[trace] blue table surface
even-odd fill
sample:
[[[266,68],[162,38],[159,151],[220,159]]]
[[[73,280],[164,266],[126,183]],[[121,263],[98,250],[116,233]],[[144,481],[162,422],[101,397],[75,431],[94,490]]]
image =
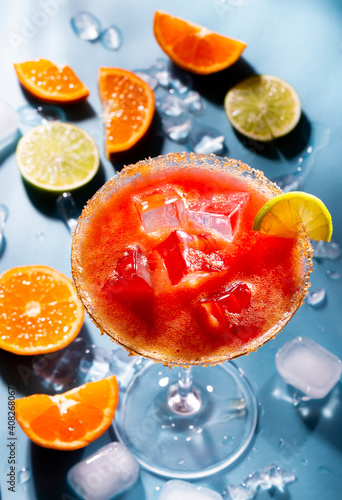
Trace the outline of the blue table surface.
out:
[[[90,132],[98,143],[101,159],[101,172],[76,201],[79,209],[103,182],[113,176],[119,166],[107,160],[104,153],[101,107],[97,86],[98,67],[115,66],[133,70],[149,67],[157,58],[167,59],[154,39],[152,25],[154,10],[159,9],[196,22],[228,36],[244,40],[248,45],[240,61],[228,70],[216,76],[193,78],[193,88],[199,91],[206,102],[206,112],[197,119],[221,131],[226,136],[227,156],[239,159],[263,171],[272,178],[295,171],[299,157],[304,159],[305,181],[302,189],[323,199],[333,216],[335,240],[342,242],[342,179],[341,102],[342,60],[342,5],[340,0],[202,0],[186,2],[182,0],[114,0],[110,2],[103,0],[16,0],[16,2],[1,2],[1,28],[0,35],[1,61],[0,99],[17,109],[28,102],[13,71],[13,63],[43,57],[60,63],[67,62],[91,90],[88,105],[67,109],[67,119]],[[304,411],[293,407],[286,397],[286,389],[276,370],[275,354],[284,343],[300,335],[307,336],[342,358],[341,324],[342,320],[341,295],[342,281],[329,279],[326,270],[342,273],[341,260],[315,262],[311,280],[312,288],[326,288],[328,300],[323,308],[315,309],[305,303],[278,337],[253,354],[239,359],[237,363],[245,372],[255,391],[260,411],[258,429],[252,444],[237,464],[199,483],[222,493],[229,484],[239,484],[248,474],[273,462],[281,467],[295,472],[297,480],[290,484],[285,493],[273,492],[275,498],[299,500],[306,498],[313,500],[341,498],[342,484],[341,466],[342,438],[342,394],[340,381],[328,398],[307,404]],[[0,259],[0,272],[15,266],[35,264],[49,265],[70,276],[70,234],[56,211],[53,202],[43,201],[26,188],[17,169],[13,147],[0,152],[0,202],[8,207],[9,215],[5,232],[6,244]],[[66,484],[66,473],[71,466],[111,440],[113,435],[109,432],[84,449],[76,452],[58,452],[37,447],[31,443],[17,425],[16,468],[29,467],[33,473],[32,478],[22,486],[17,479],[15,495],[7,489],[7,398],[9,385],[15,386],[18,397],[35,393],[38,388],[22,375],[23,366],[30,369],[30,359],[0,351],[1,432],[0,455],[1,499],[66,500],[75,496]],[[227,121],[223,107],[223,97],[230,86],[252,72],[271,74],[284,78],[296,88],[302,103],[303,115],[295,133],[266,149],[238,136]],[[96,14],[104,27],[114,23],[122,32],[123,42],[119,51],[109,51],[98,42],[90,43],[77,38],[70,26],[70,18],[82,9]],[[130,491],[121,496],[122,500],[157,500],[165,480],[141,470],[140,479]],[[187,146],[156,136],[156,140],[147,143],[143,155],[152,156],[161,153],[186,150]],[[111,348],[110,340],[101,336],[87,317],[81,334],[98,345]],[[263,491],[257,498],[266,499],[271,495]]]

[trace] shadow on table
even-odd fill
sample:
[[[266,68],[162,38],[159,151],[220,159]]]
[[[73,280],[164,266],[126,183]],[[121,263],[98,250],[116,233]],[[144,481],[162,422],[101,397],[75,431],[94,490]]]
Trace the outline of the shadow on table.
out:
[[[263,437],[279,450],[283,463],[290,463],[299,457],[306,441],[314,433],[342,452],[342,435],[341,431],[342,411],[342,386],[340,381],[335,387],[325,398],[302,402],[296,406],[292,405],[294,389],[283,381],[279,375],[275,374],[263,387],[258,394],[258,399],[263,407],[263,413],[259,429],[263,430]]]
[[[4,141],[0,143],[0,165],[11,155],[15,152],[18,142],[21,137],[21,133],[18,129],[11,137]]]
[[[40,212],[46,216],[57,219],[61,219],[61,217],[57,210],[56,201],[61,194],[61,192],[56,193],[52,192],[44,191],[33,186],[22,179],[27,195],[31,202],[36,208]],[[73,198],[80,213],[87,202],[104,183],[105,179],[104,169],[102,163],[100,163],[99,170],[91,181],[85,185],[71,192]]]
[[[20,395],[27,396],[38,393],[49,394],[54,394],[57,392],[45,388],[40,379],[34,370],[33,367],[34,362],[38,360],[39,355],[19,355],[0,349],[0,372],[3,379],[4,383],[11,387],[15,388],[18,397]],[[78,337],[82,337],[87,345],[92,344],[86,325],[84,324],[80,332]]]
[[[276,160],[282,156],[288,160],[301,154],[308,145],[310,140],[311,132],[311,126],[306,114],[302,111],[301,117],[295,129],[285,136],[281,138],[268,142],[257,141],[244,136],[234,129],[234,132],[239,141],[248,149],[261,156]],[[251,66],[242,56],[235,64],[220,72],[209,75],[192,75],[193,89],[197,91],[206,99],[216,105],[223,106],[226,94],[236,84],[253,75],[258,73],[255,67]]]
[[[310,140],[312,129],[311,125],[305,113],[302,112],[301,117],[296,127],[289,133],[285,136],[268,142],[257,141],[240,134],[237,130],[233,129],[236,136],[241,143],[249,150],[255,154],[276,161],[289,161],[303,154],[310,143]]]
[[[75,122],[84,120],[90,118],[94,117],[97,113],[96,112],[87,100],[86,100],[68,104],[65,105],[57,103],[55,104],[51,103],[51,105],[55,106],[62,109],[66,116],[66,121],[70,122]],[[38,106],[43,106],[46,104],[26,90],[26,88],[20,85],[24,96],[28,104],[35,107]]]

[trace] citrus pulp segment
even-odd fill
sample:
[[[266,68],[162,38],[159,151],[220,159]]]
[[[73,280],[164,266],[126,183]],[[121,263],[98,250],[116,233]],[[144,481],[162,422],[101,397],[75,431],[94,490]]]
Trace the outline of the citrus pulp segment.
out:
[[[299,229],[299,225],[303,223],[309,238],[317,241],[321,240],[330,241],[333,229],[331,216],[328,210],[322,201],[313,195],[302,192],[291,192],[274,197],[265,204],[256,215],[253,225],[253,229],[257,231],[276,236],[292,238],[298,236]]]
[[[94,177],[98,170],[100,164],[98,149],[95,142],[89,134],[75,125],[57,122],[37,126],[19,140],[16,152],[16,158],[19,169],[24,179],[31,184],[44,190],[59,192],[73,190],[86,184]]]
[[[68,345],[78,334],[83,324],[84,316],[84,310],[71,280],[59,272],[47,266],[26,266],[9,269],[0,276],[0,348],[18,354],[26,355],[41,354],[56,351]]]
[[[186,70],[199,74],[209,74],[217,72],[228,67],[237,61],[246,47],[246,43],[223,36],[197,24],[185,20],[157,10],[154,17],[154,34],[157,41],[162,49],[174,63]]]
[[[297,93],[293,87],[283,80],[277,77],[266,75],[253,75],[231,88],[226,95],[224,105],[227,116],[230,122],[236,130],[242,134],[255,140],[267,142],[285,135],[295,128],[300,118],[301,114],[301,104]]]
[[[45,102],[59,104],[71,104],[86,99],[89,95],[89,90],[79,79],[71,68],[66,65],[57,65],[46,59],[41,59],[37,60],[14,64],[15,71],[20,82],[24,88],[38,99]]]
[[[119,389],[115,376],[111,376],[101,380],[88,383],[64,393],[52,396],[41,394],[36,394],[15,400],[16,418],[20,426],[28,437],[37,445],[48,448],[62,450],[74,450],[84,447],[99,437],[108,429],[112,422],[118,401]]]
[[[99,77],[99,84],[100,96],[103,106],[105,118],[106,152],[108,159],[116,154],[126,152],[135,146],[147,133],[151,125],[155,109],[155,100],[154,93],[148,84],[132,72],[118,68],[100,68]]]

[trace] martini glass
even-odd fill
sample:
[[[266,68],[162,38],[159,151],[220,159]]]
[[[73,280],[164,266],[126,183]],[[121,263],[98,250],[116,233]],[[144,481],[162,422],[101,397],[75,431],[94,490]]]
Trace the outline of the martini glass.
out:
[[[102,187],[93,197],[83,211],[74,234],[72,250],[72,272],[78,292],[89,314],[100,330],[133,354],[139,355],[149,359],[135,375],[128,387],[121,397],[115,418],[114,425],[118,439],[126,445],[145,469],[168,478],[196,479],[211,475],[234,463],[245,451],[253,438],[257,422],[257,402],[250,384],[242,370],[236,366],[232,359],[255,350],[280,332],[303,302],[308,289],[311,266],[312,250],[304,228],[300,228],[300,235],[296,242],[297,275],[295,288],[292,293],[286,309],[281,311],[267,327],[258,331],[241,343],[229,344],[231,337],[222,332],[227,344],[211,351],[208,343],[208,353],[193,356],[194,344],[190,350],[186,347],[186,328],[179,322],[179,329],[184,328],[184,344],[161,350],[156,336],[146,337],[138,342],[139,331],[133,333],[131,337],[124,332],[130,325],[126,318],[112,310],[107,318],[106,304],[101,304],[98,299],[101,266],[107,266],[109,248],[107,244],[102,248],[106,256],[102,264],[93,266],[96,261],[101,259],[101,239],[105,238],[101,220],[111,225],[110,218],[119,217],[110,204],[112,199],[120,197],[120,193],[127,189],[139,189],[154,177],[159,186],[169,181],[168,174],[181,171],[193,179],[205,173],[206,177],[206,193],[211,195],[221,189],[222,175],[231,176],[235,184],[240,182],[245,191],[252,190],[262,193],[268,199],[282,191],[257,171],[240,162],[210,155],[182,154],[172,153],[127,167]],[[125,217],[122,217],[122,231],[125,231]],[[196,291],[196,282],[190,286]],[[159,323],[160,332],[165,326]],[[89,240],[89,233],[96,235]],[[84,265],[90,259],[91,265]],[[103,214],[98,220],[97,213]],[[118,243],[114,239],[113,248]]]

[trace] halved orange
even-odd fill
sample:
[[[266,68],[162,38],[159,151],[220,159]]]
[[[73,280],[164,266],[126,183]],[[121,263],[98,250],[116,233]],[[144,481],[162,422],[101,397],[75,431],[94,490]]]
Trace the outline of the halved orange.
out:
[[[66,104],[71,104],[86,99],[89,95],[89,90],[79,79],[71,68],[66,65],[59,66],[46,59],[41,59],[37,60],[13,64],[20,82],[24,88],[38,99],[47,103]]]
[[[128,151],[140,141],[146,134],[151,124],[154,115],[155,105],[155,99],[153,91],[146,82],[130,71],[118,68],[100,68],[99,77],[99,83],[100,97],[102,102],[105,115],[106,147],[106,152],[108,159],[116,154]]]
[[[238,60],[247,45],[243,42],[213,32],[202,26],[183,19],[168,14],[161,11],[156,11],[154,18],[154,34],[157,41],[161,48],[170,58],[174,63],[186,70],[199,74],[211,74],[222,70],[230,66]]]
[[[61,450],[74,450],[84,447],[102,435],[110,426],[114,416],[118,401],[119,389],[115,376],[111,376],[104,379],[82,385],[62,394],[51,396],[43,394],[35,394],[15,401],[15,411],[16,419],[27,436],[36,444],[43,447]]]
[[[13,268],[0,275],[0,348],[18,354],[27,355],[40,354],[57,351],[72,342],[79,332],[83,324],[84,318],[84,309],[71,280],[58,271],[46,266],[27,266]]]

